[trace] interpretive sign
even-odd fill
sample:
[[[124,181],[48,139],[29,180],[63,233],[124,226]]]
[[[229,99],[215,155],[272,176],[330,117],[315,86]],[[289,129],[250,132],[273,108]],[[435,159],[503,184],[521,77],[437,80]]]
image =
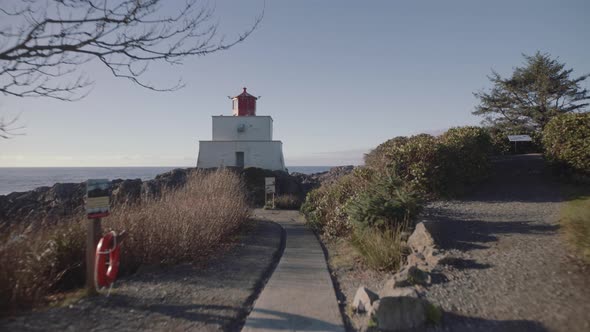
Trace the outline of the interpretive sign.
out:
[[[265,180],[265,192],[268,194],[274,194],[275,192],[275,178],[273,177],[266,177]]]
[[[532,141],[532,138],[528,135],[508,135],[508,138],[510,142],[528,142]]]
[[[110,201],[109,190],[110,184],[109,180],[105,179],[88,179],[87,182],[87,194],[86,207],[87,215],[88,219],[95,219],[105,217],[109,215],[109,205]]]

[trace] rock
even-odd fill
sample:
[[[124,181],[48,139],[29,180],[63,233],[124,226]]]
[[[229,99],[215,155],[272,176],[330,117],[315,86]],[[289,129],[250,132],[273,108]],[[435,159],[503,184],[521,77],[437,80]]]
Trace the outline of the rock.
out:
[[[408,266],[413,266],[418,268],[423,271],[430,272],[434,269],[445,256],[438,248],[433,234],[438,226],[437,222],[424,221],[417,224],[414,231],[407,240],[407,244],[412,250],[411,254],[407,256],[407,262]]]
[[[438,250],[431,247],[427,247],[423,252],[413,252],[407,256],[407,266],[414,266],[424,271],[432,272],[436,267],[446,256]]]
[[[431,282],[431,278],[428,272],[422,270],[415,266],[406,266],[406,267],[394,275],[392,279],[385,283],[388,288],[393,288],[406,287],[416,285],[429,285]]]
[[[414,231],[408,239],[407,244],[414,252],[422,252],[428,248],[435,248],[436,244],[435,240],[432,234],[432,230],[436,227],[434,222],[424,221],[417,224]]]
[[[387,297],[408,297],[419,298],[419,293],[415,287],[403,287],[397,288],[393,286],[395,282],[392,278],[386,282],[386,283],[379,295],[380,298]]]
[[[426,323],[426,318],[425,302],[421,299],[410,297],[384,297],[375,302],[374,306],[373,317],[376,321],[379,330],[388,331],[393,331],[406,330],[422,326]]]
[[[373,309],[373,303],[380,298],[378,295],[367,288],[362,286],[357,289],[352,305],[353,310],[357,312],[371,312]]]

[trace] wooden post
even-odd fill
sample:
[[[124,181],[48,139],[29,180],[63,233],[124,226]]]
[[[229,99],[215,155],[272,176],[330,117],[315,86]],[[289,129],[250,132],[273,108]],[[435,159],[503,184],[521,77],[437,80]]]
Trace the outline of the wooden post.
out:
[[[88,220],[87,229],[86,254],[86,288],[89,295],[95,295],[97,294],[94,275],[95,275],[95,257],[96,249],[97,245],[102,233],[101,226],[101,218],[97,218]]]

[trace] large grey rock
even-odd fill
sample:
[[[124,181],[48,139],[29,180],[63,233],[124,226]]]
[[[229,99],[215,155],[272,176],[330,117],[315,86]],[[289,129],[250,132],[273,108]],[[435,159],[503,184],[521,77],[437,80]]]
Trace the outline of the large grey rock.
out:
[[[387,297],[408,297],[419,298],[419,293],[416,287],[411,286],[405,287],[395,287],[395,279],[389,279],[385,284],[384,288],[380,291],[379,296],[380,298]]]
[[[362,286],[357,289],[352,305],[353,310],[360,313],[367,312],[372,312],[373,308],[373,303],[379,299],[378,295],[367,288]]]
[[[421,285],[423,286],[431,284],[431,278],[428,272],[424,271],[420,269],[415,266],[408,265],[400,271],[393,276],[385,285],[389,285],[388,288],[393,288],[406,287],[416,285]]]
[[[383,297],[374,303],[373,317],[376,321],[379,330],[386,331],[397,331],[415,328],[422,326],[426,323],[426,318],[425,302],[420,299],[412,297]]]

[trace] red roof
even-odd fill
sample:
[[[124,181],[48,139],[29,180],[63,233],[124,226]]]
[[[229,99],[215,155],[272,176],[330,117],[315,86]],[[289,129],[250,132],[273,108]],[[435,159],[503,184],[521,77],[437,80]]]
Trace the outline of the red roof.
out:
[[[232,99],[240,97],[250,97],[255,99],[259,99],[258,98],[250,94],[246,91],[247,89],[245,86],[242,93],[236,96],[232,97]]]

